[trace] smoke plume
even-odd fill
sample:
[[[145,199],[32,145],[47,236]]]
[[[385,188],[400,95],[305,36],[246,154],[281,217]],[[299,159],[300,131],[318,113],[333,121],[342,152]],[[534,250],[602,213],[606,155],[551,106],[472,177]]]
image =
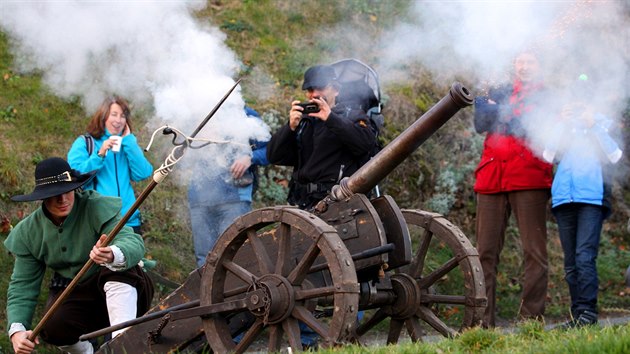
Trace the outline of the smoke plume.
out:
[[[232,85],[240,64],[235,55],[224,43],[225,35],[217,29],[194,20],[193,13],[206,7],[206,1],[140,1],[118,2],[86,2],[69,0],[65,1],[19,2],[9,1],[2,4],[0,27],[10,35],[18,67],[25,72],[36,70],[42,73],[44,81],[54,93],[62,97],[80,96],[89,116],[106,96],[114,93],[124,97],[136,104],[148,104],[153,107],[157,119],[149,122],[150,129],[167,123],[189,135]],[[237,88],[198,137],[230,140],[247,145],[249,138],[265,138],[269,133],[265,127],[245,117],[243,100]]]
[[[541,152],[550,140],[559,138],[557,134],[552,134],[556,126],[554,121],[564,105],[571,102],[577,89],[578,79],[588,77],[592,94],[588,103],[613,122],[609,125],[612,135],[619,135],[622,113],[628,102],[630,85],[628,86],[630,57],[628,20],[630,16],[630,8],[622,1],[440,1],[419,1],[414,3],[411,20],[400,24],[383,36],[376,48],[380,48],[381,55],[376,64],[383,83],[404,81],[406,77],[404,69],[416,62],[429,69],[435,81],[449,83],[457,79],[462,80],[477,96],[490,87],[510,82],[514,57],[524,50],[536,52],[542,66],[542,76],[548,91],[544,101],[539,103],[544,114],[532,118],[526,128],[530,137],[530,143],[536,152]],[[569,142],[555,142],[559,146]],[[566,139],[576,138],[567,134]]]

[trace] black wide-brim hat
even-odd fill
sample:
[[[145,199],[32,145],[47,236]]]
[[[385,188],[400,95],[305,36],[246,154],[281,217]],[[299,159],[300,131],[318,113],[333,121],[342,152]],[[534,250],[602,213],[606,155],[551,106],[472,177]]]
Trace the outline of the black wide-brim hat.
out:
[[[64,159],[57,157],[53,157],[44,160],[37,164],[35,171],[35,187],[32,193],[23,195],[17,195],[10,198],[14,201],[21,202],[41,200],[60,195],[76,189],[89,182],[96,173],[96,171],[92,171],[85,174],[82,174],[75,170],[71,169],[69,165]]]

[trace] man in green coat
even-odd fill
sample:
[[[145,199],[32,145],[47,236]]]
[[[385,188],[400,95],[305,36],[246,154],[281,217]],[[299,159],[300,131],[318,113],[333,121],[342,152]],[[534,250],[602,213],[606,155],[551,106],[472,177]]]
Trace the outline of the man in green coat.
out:
[[[16,257],[7,295],[7,311],[9,334],[16,353],[31,353],[40,341],[31,342],[28,338],[33,331],[29,330],[46,268],[54,270],[46,308],[50,307],[90,258],[95,264],[81,279],[77,285],[42,327],[41,337],[45,342],[59,346],[61,350],[71,353],[93,353],[91,343],[78,341],[79,335],[135,318],[148,310],[153,294],[153,285],[138,264],[145,252],[143,239],[125,225],[108,246],[101,246],[107,236],[120,221],[121,202],[119,198],[103,196],[94,191],[82,191],[81,187],[90,180],[94,173],[81,174],[71,168],[63,158],[48,158],[39,163],[35,170],[35,189],[31,194],[14,196],[13,201],[43,201],[41,206],[19,223],[13,229],[4,243],[5,247]]]

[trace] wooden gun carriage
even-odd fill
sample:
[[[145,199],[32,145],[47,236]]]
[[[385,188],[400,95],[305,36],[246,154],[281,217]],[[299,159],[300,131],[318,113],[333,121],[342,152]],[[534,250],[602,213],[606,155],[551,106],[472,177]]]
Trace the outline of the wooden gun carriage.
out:
[[[286,205],[258,209],[241,216],[222,234],[207,258],[204,266],[192,272],[184,283],[123,333],[100,347],[99,353],[141,353],[198,352],[209,346],[214,352],[279,351],[287,346],[296,351],[303,350],[301,337],[307,328],[319,336],[319,345],[325,347],[361,341],[371,329],[383,322],[378,328],[387,327],[386,343],[396,343],[406,332],[414,342],[431,333],[452,336],[462,329],[479,324],[486,304],[484,280],[477,252],[461,230],[438,214],[420,210],[401,210],[389,195],[369,199],[366,194],[432,134],[461,109],[472,104],[472,96],[462,84],[455,83],[448,94],[352,176],[343,180],[310,212]]]

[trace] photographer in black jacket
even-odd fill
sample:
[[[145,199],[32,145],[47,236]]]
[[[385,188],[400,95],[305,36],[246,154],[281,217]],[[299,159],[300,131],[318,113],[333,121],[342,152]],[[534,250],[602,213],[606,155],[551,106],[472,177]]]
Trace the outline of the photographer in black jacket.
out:
[[[270,163],[278,165],[294,166],[288,198],[289,203],[303,209],[309,209],[326,196],[332,187],[344,177],[351,175],[366,161],[376,145],[376,136],[364,111],[336,103],[340,88],[334,68],[326,65],[320,65],[309,68],[305,73],[302,87],[310,103],[317,105],[320,111],[304,114],[304,104],[297,100],[293,101],[288,124],[280,128],[272,137],[267,147],[267,157]]]

